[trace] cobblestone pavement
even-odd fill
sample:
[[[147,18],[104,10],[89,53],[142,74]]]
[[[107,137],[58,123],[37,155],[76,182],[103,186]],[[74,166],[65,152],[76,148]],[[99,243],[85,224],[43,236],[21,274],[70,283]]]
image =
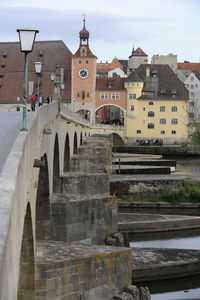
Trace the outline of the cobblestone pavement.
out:
[[[0,112],[0,173],[1,173],[3,166],[12,147],[20,130],[22,127],[22,112]],[[31,118],[32,114],[33,113],[29,112],[27,114],[27,119]]]

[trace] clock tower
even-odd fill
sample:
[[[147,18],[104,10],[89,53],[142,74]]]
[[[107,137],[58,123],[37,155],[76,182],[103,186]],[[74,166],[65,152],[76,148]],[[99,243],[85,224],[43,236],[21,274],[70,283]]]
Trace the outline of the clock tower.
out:
[[[80,44],[78,49],[72,57],[72,105],[73,111],[79,113],[83,118],[88,119],[91,123],[95,123],[95,98],[96,76],[96,64],[97,58],[91,51],[89,47],[89,33],[85,26],[85,15],[83,15],[83,28],[79,34],[80,40]]]

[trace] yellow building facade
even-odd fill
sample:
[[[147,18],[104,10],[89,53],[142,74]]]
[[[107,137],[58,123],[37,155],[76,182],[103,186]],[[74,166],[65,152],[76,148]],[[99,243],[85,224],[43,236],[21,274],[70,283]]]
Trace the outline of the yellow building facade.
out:
[[[125,87],[127,91],[127,103],[126,126],[126,139],[128,143],[134,143],[138,140],[148,139],[146,140],[162,139],[165,144],[172,144],[185,142],[187,140],[188,122],[188,114],[187,105],[189,97],[187,91],[181,81],[176,76],[168,65],[141,65],[138,69],[130,74],[125,82]]]

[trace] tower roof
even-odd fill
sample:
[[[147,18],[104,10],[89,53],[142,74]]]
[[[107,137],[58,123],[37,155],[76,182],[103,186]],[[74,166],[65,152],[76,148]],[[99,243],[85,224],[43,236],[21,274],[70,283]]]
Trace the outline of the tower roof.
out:
[[[129,58],[133,56],[145,57],[149,56],[139,47],[134,51],[134,47],[132,53],[129,57]]]
[[[86,39],[89,39],[89,31],[86,29],[85,24],[85,14],[83,14],[83,27],[81,31],[79,33],[80,39],[84,39],[82,40]]]

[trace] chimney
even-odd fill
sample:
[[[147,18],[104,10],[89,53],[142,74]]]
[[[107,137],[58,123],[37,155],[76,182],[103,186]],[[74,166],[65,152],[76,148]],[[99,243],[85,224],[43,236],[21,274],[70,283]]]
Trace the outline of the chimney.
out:
[[[150,67],[148,65],[146,68],[146,77],[150,77]]]

